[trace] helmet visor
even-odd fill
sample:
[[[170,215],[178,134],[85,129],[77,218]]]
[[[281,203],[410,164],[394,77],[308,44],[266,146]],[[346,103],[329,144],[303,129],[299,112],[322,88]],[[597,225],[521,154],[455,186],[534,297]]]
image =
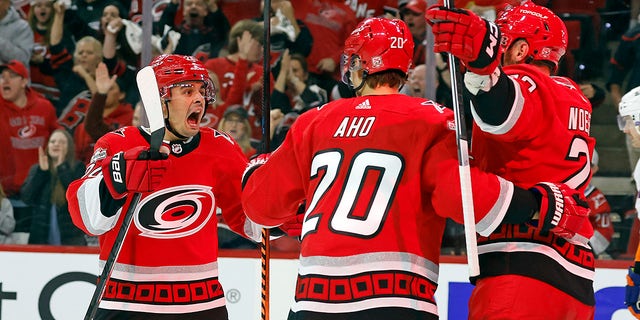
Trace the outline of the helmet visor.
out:
[[[617,115],[617,120],[618,126],[621,131],[625,131],[640,126],[640,121],[634,121],[632,117],[633,116],[627,115],[625,116]]]
[[[350,73],[356,72],[362,69],[361,60],[358,55],[353,55],[349,56],[343,53],[341,56],[341,63],[340,67],[342,79],[342,82],[348,85],[351,85]]]

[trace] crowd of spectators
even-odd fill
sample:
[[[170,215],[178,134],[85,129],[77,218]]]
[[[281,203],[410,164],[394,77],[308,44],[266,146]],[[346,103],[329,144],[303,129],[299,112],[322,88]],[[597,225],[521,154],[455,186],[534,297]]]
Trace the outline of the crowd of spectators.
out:
[[[434,62],[427,61],[427,25],[423,16],[429,2],[425,0],[271,0],[270,39],[264,39],[263,0],[155,0],[153,4],[153,36],[151,41],[142,41],[142,0],[32,0],[26,4],[0,0],[0,82],[2,93],[0,100],[0,145],[5,150],[0,158],[0,243],[86,244],[88,239],[78,236],[77,229],[67,221],[64,197],[60,197],[70,178],[77,178],[90,159],[95,141],[105,133],[123,126],[138,124],[140,105],[135,73],[143,63],[141,55],[142,45],[151,44],[153,55],[176,53],[195,56],[205,64],[216,87],[215,107],[208,110],[201,124],[226,132],[239,143],[248,158],[262,150],[262,102],[265,77],[269,85],[272,150],[276,148],[297,116],[310,109],[352,94],[340,81],[341,55],[344,41],[360,20],[373,16],[404,19],[415,41],[414,68],[402,93],[415,96],[427,96],[427,86],[435,86],[435,100],[450,108],[451,102],[447,55],[437,54]],[[605,80],[603,87],[587,79],[577,79],[596,108],[609,93],[615,105],[628,89],[639,85],[640,30],[636,22],[638,0],[625,2],[632,12],[626,31],[619,36],[617,49],[601,61],[607,72],[597,76]],[[476,11],[489,20],[520,1],[456,1],[456,5]],[[270,73],[266,76],[263,68],[263,51],[268,42]],[[429,66],[435,66],[435,81],[429,81]],[[455,239],[458,228],[451,226],[453,243],[464,243]],[[550,5],[550,1],[534,1],[542,5]],[[45,191],[34,195],[34,190]]]

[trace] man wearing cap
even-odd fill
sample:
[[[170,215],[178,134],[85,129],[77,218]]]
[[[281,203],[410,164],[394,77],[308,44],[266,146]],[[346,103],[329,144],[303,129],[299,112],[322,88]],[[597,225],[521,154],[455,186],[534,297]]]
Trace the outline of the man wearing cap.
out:
[[[425,62],[426,29],[426,20],[423,18],[426,10],[427,4],[425,0],[413,0],[401,7],[400,12],[402,19],[408,26],[413,38],[415,45],[414,49],[413,62],[414,66],[426,63]]]
[[[11,59],[16,59],[27,65],[30,60],[34,42],[33,32],[26,20],[22,19],[17,11],[12,5],[11,0],[0,0],[0,64],[8,63]]]
[[[27,240],[30,220],[30,210],[20,199],[20,189],[28,173],[30,166],[38,162],[38,147],[44,147],[50,135],[58,126],[54,107],[49,101],[37,93],[28,86],[29,80],[28,71],[24,64],[16,60],[0,65],[0,149],[4,153],[0,160],[0,182],[14,208],[14,213],[17,223],[15,231],[22,236],[25,244]]]

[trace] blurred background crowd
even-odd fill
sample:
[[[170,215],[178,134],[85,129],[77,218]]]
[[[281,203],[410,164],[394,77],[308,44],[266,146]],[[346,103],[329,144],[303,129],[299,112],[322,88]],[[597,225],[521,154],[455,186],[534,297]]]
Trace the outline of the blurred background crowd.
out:
[[[239,143],[248,158],[262,150],[262,96],[270,96],[271,151],[281,143],[288,129],[300,114],[329,101],[353,95],[340,80],[340,61],[344,40],[361,20],[375,15],[401,19],[406,22],[415,40],[414,64],[402,93],[409,95],[431,98],[451,108],[447,57],[431,52],[424,12],[429,5],[438,4],[437,0],[276,0],[270,1],[269,39],[265,39],[262,0],[153,0],[151,38],[143,38],[143,0],[0,0],[0,244],[97,245],[95,239],[85,235],[71,223],[64,193],[70,182],[82,176],[91,159],[94,141],[106,133],[123,126],[140,124],[140,102],[135,76],[143,61],[142,52],[150,47],[153,56],[165,53],[192,55],[204,62],[217,89],[215,108],[208,110],[201,124],[227,132]],[[616,125],[618,104],[625,93],[640,85],[640,0],[533,0],[549,8],[565,21],[568,33],[568,50],[559,67],[558,75],[569,77],[581,85],[584,94],[592,103],[591,133],[597,140],[597,153],[592,162],[593,181],[586,195],[592,207],[592,219],[596,232],[591,243],[599,259],[633,259],[640,229],[635,207],[636,193],[631,173],[640,156]],[[471,10],[491,21],[520,0],[458,0],[454,6]],[[464,233],[461,225],[450,222],[443,238],[443,254],[464,254]],[[219,235],[221,248],[256,248],[255,244],[236,236],[220,220]],[[298,239],[284,237],[273,244],[274,250],[298,251]],[[264,92],[264,44],[269,45],[269,93]]]

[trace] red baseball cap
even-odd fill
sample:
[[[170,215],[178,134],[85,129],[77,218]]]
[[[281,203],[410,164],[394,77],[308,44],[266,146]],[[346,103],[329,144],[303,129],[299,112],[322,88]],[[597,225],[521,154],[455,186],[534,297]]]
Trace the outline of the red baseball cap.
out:
[[[26,79],[29,79],[29,73],[27,69],[20,61],[16,60],[12,60],[7,63],[2,65],[0,65],[0,71],[1,73],[4,69],[8,69],[22,77]]]
[[[425,0],[411,0],[413,1],[409,1],[403,9],[405,10],[409,10],[416,13],[420,14],[424,14],[425,13],[427,8],[427,4]]]

